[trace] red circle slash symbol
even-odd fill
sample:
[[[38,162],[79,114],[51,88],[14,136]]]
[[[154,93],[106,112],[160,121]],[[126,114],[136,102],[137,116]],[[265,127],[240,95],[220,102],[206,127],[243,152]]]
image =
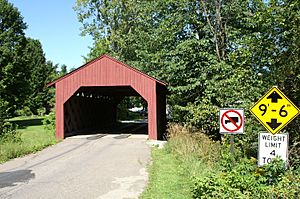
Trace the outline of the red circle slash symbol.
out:
[[[222,126],[226,131],[233,132],[237,131],[242,127],[243,119],[240,113],[234,110],[229,110],[227,111],[223,114],[221,118],[221,122]],[[237,128],[233,129],[228,129],[223,122],[224,117],[225,117]],[[231,113],[230,112],[236,113],[237,114],[239,118],[240,123],[238,126],[237,122],[235,122],[232,118],[227,115],[227,113]]]

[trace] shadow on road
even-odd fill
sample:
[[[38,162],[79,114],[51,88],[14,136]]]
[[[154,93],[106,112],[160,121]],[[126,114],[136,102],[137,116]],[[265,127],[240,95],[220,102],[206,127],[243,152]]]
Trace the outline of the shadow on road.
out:
[[[16,170],[18,171],[5,172],[1,172],[0,175],[0,189],[6,187],[14,186],[18,185],[15,183],[25,183],[29,181],[30,180],[35,178],[35,174],[31,172],[33,171],[31,170]]]

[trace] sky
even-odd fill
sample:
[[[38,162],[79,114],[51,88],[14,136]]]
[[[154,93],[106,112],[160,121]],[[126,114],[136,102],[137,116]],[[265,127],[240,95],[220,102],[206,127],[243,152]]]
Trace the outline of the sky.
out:
[[[73,9],[76,0],[8,0],[17,7],[24,19],[23,21],[28,25],[27,29],[25,31],[26,36],[34,39],[38,39],[42,44],[47,60],[49,60],[56,64],[62,65],[63,64],[67,65],[68,69],[72,68],[76,68],[82,65],[84,62],[83,56],[87,55],[89,51],[89,48],[92,44],[92,39],[89,35],[84,37],[80,36],[80,29],[81,25],[77,19],[76,13]]]

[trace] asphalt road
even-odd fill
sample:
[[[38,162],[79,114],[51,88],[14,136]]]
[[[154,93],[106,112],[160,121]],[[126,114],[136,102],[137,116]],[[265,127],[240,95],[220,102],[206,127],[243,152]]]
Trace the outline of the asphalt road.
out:
[[[146,171],[146,167],[150,159],[150,149],[146,142],[147,135],[119,135],[103,135],[77,136],[68,138],[54,146],[48,148],[38,153],[15,159],[4,164],[0,165],[0,198],[20,198],[24,199],[47,198],[70,198],[74,199],[78,198],[82,199],[86,198],[91,199],[115,199],[124,198],[128,199],[137,198],[146,186],[148,175]]]

